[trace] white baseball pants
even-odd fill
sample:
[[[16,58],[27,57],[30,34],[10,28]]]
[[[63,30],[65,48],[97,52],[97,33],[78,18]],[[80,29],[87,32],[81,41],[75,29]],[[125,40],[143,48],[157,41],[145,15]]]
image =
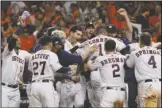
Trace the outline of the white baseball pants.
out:
[[[2,85],[2,107],[17,107],[18,108],[20,105],[20,92],[18,87],[16,88],[12,88]]]

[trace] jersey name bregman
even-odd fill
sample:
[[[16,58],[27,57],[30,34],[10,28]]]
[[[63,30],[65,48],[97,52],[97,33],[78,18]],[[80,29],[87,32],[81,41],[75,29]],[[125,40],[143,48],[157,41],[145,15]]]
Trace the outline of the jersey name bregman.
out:
[[[160,55],[162,54],[158,51],[154,50],[140,50],[142,51],[139,51],[135,54],[138,58],[140,55],[147,54],[155,54]]]
[[[100,62],[102,66],[106,65],[106,64],[110,63],[123,62],[125,61],[125,58],[107,58],[109,59],[104,59],[104,60]]]
[[[43,59],[48,59],[49,55],[45,54],[36,54],[32,56],[32,60],[36,59],[40,59],[38,58]]]

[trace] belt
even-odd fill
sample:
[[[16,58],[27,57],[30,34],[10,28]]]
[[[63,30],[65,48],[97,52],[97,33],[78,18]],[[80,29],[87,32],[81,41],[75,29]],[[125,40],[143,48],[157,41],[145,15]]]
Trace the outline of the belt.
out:
[[[33,80],[32,83],[37,82],[54,82],[51,80],[43,79],[45,80]]]
[[[19,86],[17,85],[8,85],[2,82],[1,85],[7,86],[11,88],[17,88]]]
[[[147,79],[144,81],[145,83],[149,82],[153,82],[153,80],[151,79]],[[162,80],[160,79],[156,79],[160,81]]]
[[[112,87],[108,87],[105,89],[113,89],[114,90],[116,88]],[[125,89],[124,88],[120,88],[121,91],[125,91]],[[118,90],[117,88],[116,90]]]

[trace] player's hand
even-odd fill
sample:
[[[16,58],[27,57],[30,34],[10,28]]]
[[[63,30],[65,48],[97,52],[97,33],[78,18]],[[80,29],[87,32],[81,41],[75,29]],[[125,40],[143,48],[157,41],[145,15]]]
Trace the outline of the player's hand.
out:
[[[12,37],[14,37],[16,39],[20,38],[18,36],[18,34],[17,36],[14,32],[12,35]]]
[[[116,12],[123,16],[127,16],[127,13],[125,9],[121,8]]]
[[[97,51],[98,47],[97,45],[92,45],[94,46],[89,47],[89,51],[92,53],[95,53],[93,52]]]
[[[69,66],[71,69],[70,73],[72,74],[72,75],[76,73],[77,69],[77,65],[71,65]]]
[[[77,82],[81,81],[80,80],[80,76],[72,76],[71,80]]]
[[[26,25],[21,16],[19,17],[20,25],[23,27],[27,26]]]

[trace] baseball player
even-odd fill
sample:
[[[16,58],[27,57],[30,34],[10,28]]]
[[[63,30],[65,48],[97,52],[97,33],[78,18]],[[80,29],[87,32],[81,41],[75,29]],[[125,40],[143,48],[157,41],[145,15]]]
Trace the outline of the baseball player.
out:
[[[124,81],[125,71],[123,65],[124,67],[125,56],[121,55],[122,54],[115,52],[116,44],[114,40],[107,40],[104,45],[105,53],[107,55],[97,57],[95,60],[90,60],[88,63],[89,66],[91,70],[94,70],[99,69],[99,70],[101,77],[101,84],[102,92],[103,92],[100,104],[100,107],[123,107],[124,105],[126,96],[125,95],[125,85]]]
[[[31,59],[30,57],[29,67],[28,67],[31,72],[33,73],[32,80],[30,95],[29,104],[30,107],[58,107],[59,103],[59,99],[57,93],[54,89],[53,84],[55,72],[67,72],[71,70],[70,68],[62,67],[59,62],[58,59],[57,55],[51,51],[53,47],[52,43],[52,39],[48,36],[45,36],[40,39],[41,50],[32,55]]]
[[[81,38],[82,34],[82,29],[78,26],[73,26],[70,30],[70,34],[67,40],[66,41],[65,46],[64,44],[64,48],[67,52],[68,51],[72,48],[77,45],[79,45],[81,44],[77,41]]]
[[[93,38],[84,42],[86,45],[85,49],[89,47],[88,46],[94,45],[94,44],[98,45],[98,50],[95,55],[97,56],[100,55],[100,56],[105,55],[104,44],[107,40],[111,39],[115,41],[116,43],[116,50],[118,51],[122,51],[123,48],[125,48],[125,44],[121,41],[119,39],[107,36],[108,35],[107,32],[106,28],[103,26],[99,27],[95,30],[96,37]],[[100,71],[96,70],[92,72],[91,71],[90,78],[91,80],[89,81],[87,85],[88,97],[91,103],[92,107],[97,107],[99,105],[100,101],[99,101],[101,98],[102,93],[100,89],[101,89],[100,87],[101,85],[99,72]],[[81,49],[83,50],[85,48]],[[79,51],[82,52],[83,52],[83,51]]]
[[[161,52],[155,48],[151,47],[151,35],[149,34],[142,34],[139,40],[140,44],[140,49],[137,50],[132,52],[127,58],[126,61],[125,68],[130,67],[130,68],[135,67],[135,76],[138,83],[138,98],[140,107],[161,107]]]
[[[13,35],[8,38],[8,44],[5,48],[2,54],[2,58],[3,62],[2,67],[2,84],[1,82],[2,88],[2,107],[19,107],[20,103],[20,99],[19,84],[22,84],[22,77],[24,69],[25,63],[29,58],[30,54],[27,52],[23,50],[20,50],[20,41],[18,37],[14,32]]]
[[[77,83],[70,80],[65,79],[65,80],[62,81],[57,83],[57,87],[56,87],[58,92],[60,95],[60,107],[73,107],[73,105],[76,107],[83,107],[84,105],[84,92],[82,87],[80,83]],[[53,50],[56,54],[57,53],[60,63],[64,66],[67,66],[75,64],[73,63],[80,64],[88,57],[88,55],[92,52],[94,52],[96,47],[94,46],[92,47],[86,52],[81,56],[68,53],[69,52],[65,51],[61,48],[63,43],[62,43],[61,39],[57,37],[53,37],[52,41],[53,43]]]

